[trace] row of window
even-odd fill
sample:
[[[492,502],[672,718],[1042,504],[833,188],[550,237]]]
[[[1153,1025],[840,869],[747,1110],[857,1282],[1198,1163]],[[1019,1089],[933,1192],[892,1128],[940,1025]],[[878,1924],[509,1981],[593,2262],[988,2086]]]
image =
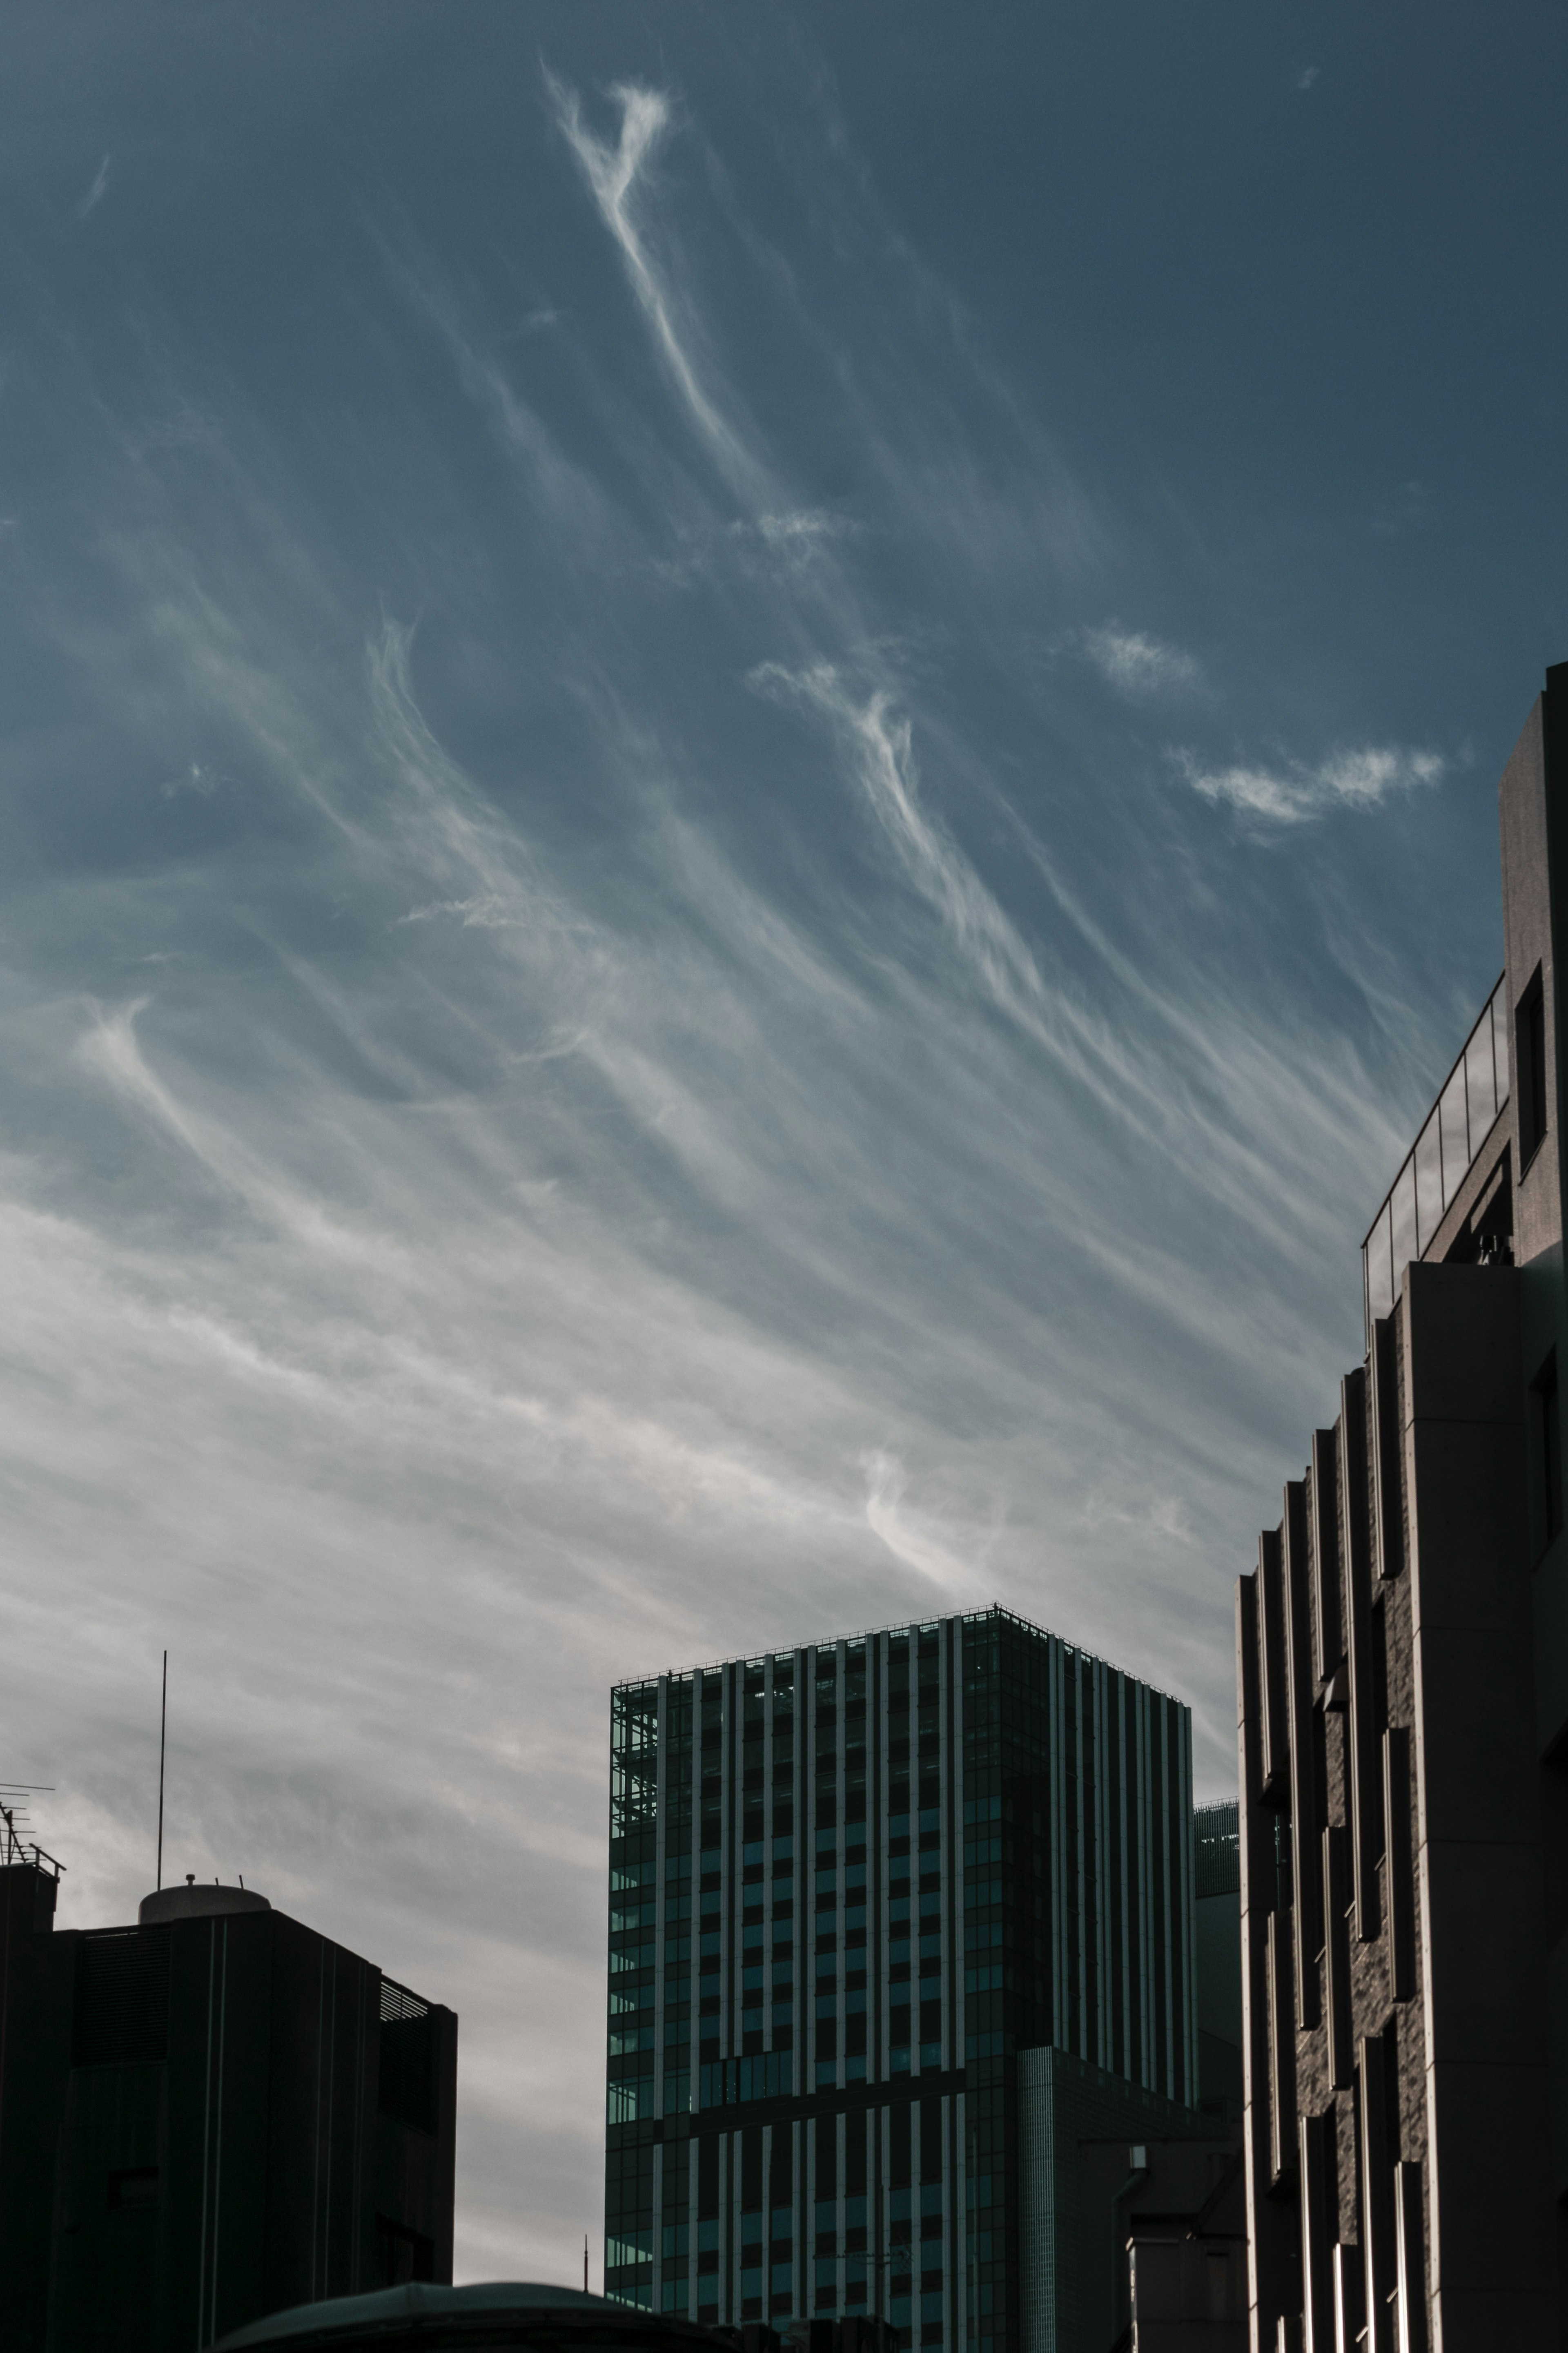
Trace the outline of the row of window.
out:
[[[775,2001],[770,2008],[741,2010],[742,2052],[724,2060],[714,2034],[704,2037],[696,2107],[725,2106],[737,2099],[767,2099],[795,2093],[795,2004]],[[691,2106],[691,2021],[682,2019],[666,2029],[666,2070],[661,2098],[656,2101],[656,2037],[653,2021],[613,2028],[609,2041],[609,2123],[625,2126],[649,2116],[676,2116]],[[1016,2036],[1002,2028],[1003,2000],[1023,1992],[1038,2005],[1049,1997],[1040,1978],[1020,1980],[1009,1964],[966,1971],[966,2050],[973,2060],[999,2055],[1016,2047]],[[917,2053],[922,2069],[942,2067],[941,1978],[924,1978],[920,1989],[921,2039],[909,2032],[918,2008],[909,2000],[889,2004],[889,2076],[911,2072]],[[844,2080],[850,2084],[867,2081],[865,1992],[848,1996],[844,2015]],[[836,2001],[822,1998],[816,2031],[816,2085],[836,2085],[839,2054],[839,2020]],[[765,2017],[771,2025],[771,2051],[761,2050]],[[745,2089],[736,2089],[736,2069],[745,2063]]]
[[[941,2288],[922,2292],[917,2301],[910,2294],[893,2293],[887,2308],[888,2316],[906,2346],[910,2341],[917,2309],[920,2316],[922,2346],[931,2353],[942,2346],[944,2298]],[[630,2272],[606,2278],[606,2292],[622,2301],[653,2309],[652,2282]],[[784,2265],[784,2276],[770,2278],[769,2312],[773,2324],[790,2319],[793,2310],[793,2273]],[[661,2291],[660,2308],[667,2314],[688,2315],[691,2291],[686,2279],[666,2279]],[[751,2319],[762,2318],[763,2273],[758,2269],[742,2273],[742,2313]],[[704,2300],[703,2288],[717,2285],[717,2280],[698,2282],[697,2318],[710,2322],[717,2319],[718,2298]],[[864,2307],[869,2301],[866,2281],[846,2282],[842,2297],[846,2307]],[[839,2304],[839,2291],[836,2284],[818,2287],[812,2301],[817,2312],[832,2312]],[[978,2353],[994,2353],[998,2340],[988,2335],[980,2338]]]
[[[655,2048],[655,2023],[650,2005],[616,1990],[611,1990],[610,2056],[617,2056]],[[840,1985],[837,1976],[817,1978],[814,2013],[818,2020],[836,2018],[841,2006],[846,2017],[865,2014],[868,2007],[865,1970],[856,1970]],[[921,1975],[917,1983],[894,1980],[886,1987],[889,2011],[941,2000],[943,1981],[940,1970]],[[794,2025],[793,1974],[782,1965],[775,1968],[770,2009],[774,2025]],[[742,2013],[748,2026],[760,2023],[767,1987],[763,1969],[743,1971]],[[690,2041],[690,2005],[686,2001],[666,2012],[663,2035],[666,2047],[683,2045]],[[974,1991],[1003,1981],[998,1968],[968,1970],[966,1990]],[[907,1971],[909,1962],[892,1965]],[[940,1937],[927,1940],[940,1947]]]
[[[612,2079],[606,2085],[606,2122],[614,2127],[763,2099],[794,2096],[796,2091],[795,2052],[790,2045],[705,2063],[694,2072],[688,2066],[667,2071],[661,2080],[649,2071]],[[836,2090],[841,2084],[857,2084],[876,2081],[868,2056],[863,2050],[801,2061],[806,2084],[818,2090]],[[945,2064],[943,2040],[935,2036],[917,2042],[890,2042],[888,2052],[886,2079],[942,2070]],[[1012,2054],[1019,2037],[1011,2031],[966,2031],[965,2049],[972,2059]],[[819,2030],[824,2040],[834,2031]]]
[[[770,1939],[766,1919],[744,1919],[738,1940],[731,1930],[731,1943],[742,1952],[759,1953],[771,1943],[778,1958],[794,1944],[795,1926],[793,1904],[774,1902],[772,1924],[774,1936]],[[889,1894],[889,1920],[910,1935],[908,1924],[917,1917],[922,1922],[942,1917],[941,1888],[923,1886],[917,1902],[912,1894]],[[649,1926],[627,1913],[616,1915],[610,1946],[612,1959],[643,1949],[652,1953]],[[716,1960],[722,1955],[723,1918],[700,1918],[694,1939],[699,1957]],[[846,1931],[866,1927],[868,1911],[863,1881],[846,1885],[841,1924]],[[837,1932],[840,1909],[836,1892],[816,1898],[816,1926],[819,1936]],[[667,1943],[666,1959],[690,1958],[694,1938],[689,1931]],[[984,1905],[1001,1902],[1001,1883],[976,1883],[973,1904]],[[636,1961],[621,1957],[622,1968],[638,1966]]]

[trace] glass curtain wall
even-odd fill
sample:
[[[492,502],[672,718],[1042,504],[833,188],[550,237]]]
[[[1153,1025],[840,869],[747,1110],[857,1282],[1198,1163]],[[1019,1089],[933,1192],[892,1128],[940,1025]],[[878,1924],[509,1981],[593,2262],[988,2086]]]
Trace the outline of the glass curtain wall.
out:
[[[605,2284],[608,2294],[714,2324],[876,2311],[914,2345],[1009,2353],[1018,2345],[1016,2053],[1052,2041],[1178,2100],[1194,2096],[1191,1960],[1190,1717],[1178,1703],[996,1609],[626,1684],[613,1694]]]

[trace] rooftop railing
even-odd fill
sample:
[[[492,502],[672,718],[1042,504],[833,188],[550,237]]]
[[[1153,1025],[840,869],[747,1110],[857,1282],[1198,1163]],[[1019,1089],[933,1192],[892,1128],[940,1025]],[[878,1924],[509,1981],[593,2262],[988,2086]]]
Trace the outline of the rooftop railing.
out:
[[[1498,982],[1362,1245],[1367,1345],[1370,1348],[1373,1324],[1391,1312],[1401,1293],[1404,1266],[1425,1253],[1510,1096],[1505,974]]]

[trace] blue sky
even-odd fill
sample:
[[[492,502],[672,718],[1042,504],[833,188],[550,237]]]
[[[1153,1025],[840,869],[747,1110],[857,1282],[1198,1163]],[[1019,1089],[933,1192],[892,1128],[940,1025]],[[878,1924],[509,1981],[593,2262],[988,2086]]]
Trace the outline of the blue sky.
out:
[[[18,7],[1,103],[0,1461],[8,1590],[0,1774],[47,1784],[37,1827],[69,1864],[65,1919],[124,1918],[151,1883],[159,1651],[171,1648],[170,1868],[246,1877],[463,2015],[458,2273],[566,2277],[600,2211],[606,1693],[614,1677],[997,1599],[1191,1700],[1203,1792],[1234,1786],[1231,1588],[1360,1348],[1359,1240],[1500,964],[1494,783],[1550,661],[1566,657],[1560,15],[1315,8],[518,6]]]

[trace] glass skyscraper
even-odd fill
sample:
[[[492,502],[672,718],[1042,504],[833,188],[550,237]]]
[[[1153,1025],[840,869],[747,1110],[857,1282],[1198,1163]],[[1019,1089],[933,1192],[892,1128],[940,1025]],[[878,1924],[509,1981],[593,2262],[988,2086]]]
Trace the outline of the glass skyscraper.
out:
[[[605,2282],[608,2294],[708,2322],[878,2312],[916,2345],[1016,2353],[1020,2343],[1016,2055],[1051,2043],[1187,2106],[1197,2098],[1192,1934],[1191,1725],[1185,1706],[998,1608],[619,1685],[613,1693]]]

